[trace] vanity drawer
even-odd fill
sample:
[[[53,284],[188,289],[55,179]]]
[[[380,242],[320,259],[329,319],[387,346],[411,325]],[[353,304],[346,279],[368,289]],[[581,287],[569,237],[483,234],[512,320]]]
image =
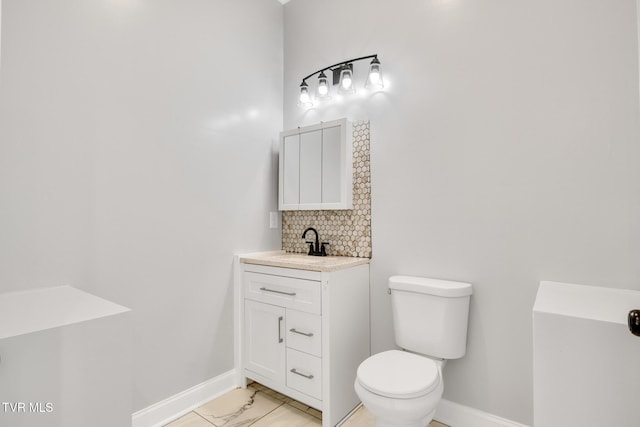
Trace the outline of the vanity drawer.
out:
[[[294,310],[286,310],[286,339],[287,347],[291,348],[320,357],[321,355],[321,316],[319,315],[302,312]]]
[[[316,357],[287,347],[287,380],[286,378],[287,386],[317,399],[322,399],[322,367],[321,358]]]
[[[249,272],[245,272],[244,277],[245,297],[250,299],[280,306],[310,313],[321,314],[321,283],[317,281]]]

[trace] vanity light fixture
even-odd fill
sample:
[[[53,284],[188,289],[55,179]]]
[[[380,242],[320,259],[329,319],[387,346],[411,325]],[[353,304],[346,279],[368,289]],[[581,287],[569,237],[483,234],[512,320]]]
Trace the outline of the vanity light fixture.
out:
[[[365,88],[369,90],[382,90],[384,86],[381,70],[381,65],[379,60],[377,54],[373,54],[340,62],[314,72],[302,79],[302,83],[300,84],[299,105],[303,107],[312,107],[314,101],[311,97],[307,80],[318,73],[318,80],[316,94],[316,100],[323,100],[331,98],[331,88],[325,71],[331,70],[333,85],[338,85],[337,92],[343,95],[347,95],[356,93],[356,86],[354,82],[353,69],[353,63],[361,60],[372,59],[369,68],[369,72],[365,84]]]

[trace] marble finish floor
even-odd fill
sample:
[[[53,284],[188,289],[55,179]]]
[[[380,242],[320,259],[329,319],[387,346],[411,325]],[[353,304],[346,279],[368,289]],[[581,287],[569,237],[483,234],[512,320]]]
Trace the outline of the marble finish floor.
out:
[[[237,388],[203,405],[184,416],[166,425],[165,427],[265,427],[322,427],[322,413],[313,408],[292,399],[257,383],[252,383],[245,389]],[[362,405],[341,425],[347,427],[373,427],[373,417]],[[427,427],[448,427],[443,424],[433,421]]]

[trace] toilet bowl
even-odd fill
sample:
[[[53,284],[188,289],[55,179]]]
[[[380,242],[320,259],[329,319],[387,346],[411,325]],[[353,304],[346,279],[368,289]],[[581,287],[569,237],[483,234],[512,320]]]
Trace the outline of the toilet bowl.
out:
[[[443,395],[443,385],[441,368],[437,362],[426,357],[398,350],[392,350],[380,353],[369,358],[359,366],[354,387],[356,392],[363,404],[375,417],[376,427],[425,427],[433,418],[437,405]]]
[[[465,355],[469,304],[473,286],[467,283],[407,276],[394,276],[389,279],[395,338],[397,346],[408,351],[391,350],[376,354],[363,361],[358,368],[354,386],[356,392],[363,404],[374,415],[376,427],[424,427],[433,419],[444,388],[442,368],[447,359],[457,359]]]

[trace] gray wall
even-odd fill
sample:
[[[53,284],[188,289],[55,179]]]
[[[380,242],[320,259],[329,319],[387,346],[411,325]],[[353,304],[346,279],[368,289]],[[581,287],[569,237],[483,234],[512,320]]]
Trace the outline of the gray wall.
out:
[[[282,123],[282,6],[275,1],[253,0],[124,1],[120,0],[3,0],[2,5],[2,64],[0,83],[0,292],[64,283],[83,288],[134,309],[134,409],[140,409],[233,368],[232,311],[232,262],[234,252],[279,248],[280,230],[268,230],[268,212],[277,210],[277,166],[274,149]]]
[[[385,287],[389,275],[406,274],[466,281],[474,283],[467,356],[446,365],[444,398],[520,422],[532,423],[532,353],[531,310],[540,279],[640,289],[640,149],[639,144],[637,15],[634,1],[604,2],[598,0],[482,1],[442,0],[296,0],[285,5],[284,125],[288,128],[347,115],[354,119],[371,118],[372,218],[373,251],[372,276],[373,351],[393,348],[391,313]],[[384,93],[303,110],[296,105],[298,85],[305,75],[337,61],[378,52],[390,84]]]

